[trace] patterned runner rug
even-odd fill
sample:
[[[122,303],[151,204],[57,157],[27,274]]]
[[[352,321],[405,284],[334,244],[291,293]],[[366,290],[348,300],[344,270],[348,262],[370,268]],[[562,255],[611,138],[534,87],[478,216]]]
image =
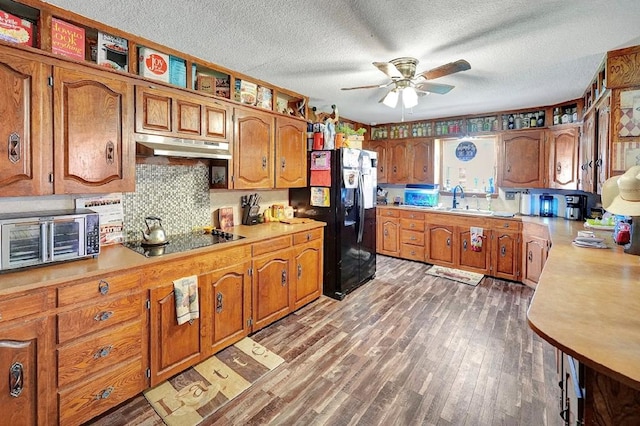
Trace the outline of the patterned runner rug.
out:
[[[198,424],[221,407],[247,389],[258,379],[284,362],[284,360],[249,338],[245,338],[236,344],[225,349],[197,365],[145,392],[144,396],[168,426],[190,426]]]
[[[427,274],[439,277],[445,278],[463,283],[469,285],[473,286],[477,286],[484,276],[483,274],[476,273],[434,265],[426,272]]]

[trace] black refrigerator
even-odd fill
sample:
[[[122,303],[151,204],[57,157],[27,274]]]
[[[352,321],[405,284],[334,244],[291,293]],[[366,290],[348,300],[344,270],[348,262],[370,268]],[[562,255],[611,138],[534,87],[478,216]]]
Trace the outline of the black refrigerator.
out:
[[[324,269],[323,294],[341,300],[350,292],[373,278],[376,271],[376,221],[377,153],[358,149],[343,148],[334,150],[308,152],[309,180],[309,187],[290,189],[290,204],[295,210],[296,217],[311,218],[328,223],[324,230]]]

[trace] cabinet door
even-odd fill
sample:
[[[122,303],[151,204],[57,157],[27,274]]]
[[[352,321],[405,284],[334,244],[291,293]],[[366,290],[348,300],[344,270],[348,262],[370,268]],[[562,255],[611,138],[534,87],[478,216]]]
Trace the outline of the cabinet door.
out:
[[[457,246],[458,248],[458,263],[466,270],[472,270],[479,273],[488,274],[490,267],[490,231],[484,231],[484,234],[482,238],[482,246],[479,251],[474,251],[472,248],[471,230],[467,227],[465,228],[457,228],[458,238]]]
[[[547,131],[545,136],[548,148],[549,180],[549,187],[559,189],[577,189],[578,172],[579,168],[578,163],[578,128],[569,128],[560,130]]]
[[[2,374],[0,382],[0,404],[2,408],[2,424],[25,425],[37,425],[54,424],[55,420],[48,413],[48,398],[55,393],[55,382],[50,379],[50,373],[56,370],[50,366],[47,368],[48,349],[50,345],[47,337],[47,319],[43,319],[23,323],[18,326],[0,329],[0,370]]]
[[[541,273],[545,263],[548,251],[547,240],[539,237],[532,236],[525,239],[523,245],[523,281],[527,284],[535,286],[538,282]]]
[[[250,330],[249,320],[251,316],[251,280],[248,273],[250,266],[250,262],[245,262],[238,265],[220,270],[207,274],[203,279],[207,288],[204,293],[207,296],[203,298],[203,324],[205,324],[205,331],[203,335],[206,340],[204,344],[208,355],[214,354],[221,349],[234,343],[249,334]]]
[[[177,324],[173,283],[151,290],[150,328],[151,384],[153,386],[185,369],[199,361],[202,353],[200,334],[200,318],[180,325]]]
[[[165,92],[155,89],[140,86],[136,86],[135,91],[135,126],[136,132],[143,133],[148,133],[169,136],[173,135],[173,103],[171,95]]]
[[[493,276],[513,280],[517,280],[519,275],[519,267],[520,245],[519,232],[493,231],[492,264]]]
[[[387,174],[388,167],[387,160],[388,162],[387,147],[387,141],[370,141],[366,149],[377,152],[377,160],[378,164],[377,171],[377,183],[387,183],[388,179]]]
[[[306,138],[306,124],[298,120],[282,117],[276,119],[275,163],[275,188],[288,188],[303,187],[307,186],[307,161]]]
[[[292,286],[293,310],[297,309],[310,302],[318,298],[322,293],[323,273],[322,275],[323,257],[323,247],[322,240],[316,240],[316,241],[295,247],[294,264],[295,264],[294,277],[294,282]]]
[[[596,189],[598,194],[601,194],[602,184],[611,176],[610,171],[611,170],[609,157],[610,147],[610,97],[607,97],[598,108],[597,131],[597,138],[596,183]]]
[[[233,161],[234,165],[233,188],[238,189],[249,189],[272,188],[274,184],[274,168],[273,164],[274,142],[274,118],[270,114],[239,109],[235,109],[234,156]]]
[[[595,122],[596,114],[595,110],[591,110],[584,118],[582,133],[580,137],[579,148],[579,174],[578,189],[587,192],[594,192],[595,188],[595,147],[596,131]]]
[[[203,104],[203,136],[209,140],[229,142],[231,138],[231,114],[228,107],[218,102],[207,102]]]
[[[410,169],[408,166],[408,156],[407,144],[404,142],[389,142],[388,146],[389,160],[389,169],[387,178],[389,183],[409,183],[409,178]]]
[[[433,144],[433,139],[424,139],[411,142],[411,154],[409,164],[412,164],[410,182],[415,183],[434,183]]]
[[[287,249],[278,251],[273,254],[259,257],[253,260],[253,310],[253,332],[287,315],[291,310],[292,305],[290,302],[290,287],[292,280],[290,274],[290,268],[292,254],[290,249]]]
[[[378,216],[379,221],[377,225],[377,251],[381,254],[392,256],[398,256],[400,250],[399,237],[400,227],[398,218],[389,218],[382,216]]]
[[[452,226],[432,224],[427,226],[427,243],[426,256],[427,262],[445,266],[454,266],[455,262],[453,246],[454,248],[454,230]]]
[[[5,54],[5,49],[0,49],[2,56],[0,60],[0,111],[2,111],[2,125],[0,129],[0,196],[22,196],[51,194],[54,188],[49,182],[48,176],[52,171],[51,157],[52,153],[51,137],[51,90],[46,84],[46,80],[52,69],[28,57]]]
[[[176,131],[180,136],[200,138],[202,132],[202,122],[203,110],[202,105],[191,100],[182,99],[181,97],[175,97],[175,115]]]
[[[528,132],[515,132],[503,133],[501,138],[498,173],[498,185],[502,187],[535,188],[542,188],[546,183],[545,173],[546,167],[544,163],[544,144],[543,131],[530,131]]]
[[[55,168],[54,188],[56,193],[87,193],[130,192],[135,189],[135,150],[130,135],[133,128],[133,88],[130,83],[94,71],[90,73],[64,68],[54,68],[54,130],[55,164],[61,166]]]

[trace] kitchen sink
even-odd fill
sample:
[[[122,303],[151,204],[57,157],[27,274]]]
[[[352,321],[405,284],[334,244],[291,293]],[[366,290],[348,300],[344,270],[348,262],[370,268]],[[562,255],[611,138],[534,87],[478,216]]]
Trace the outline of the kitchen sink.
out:
[[[494,211],[488,210],[476,209],[454,208],[449,208],[443,211],[454,213],[479,216],[492,216]]]

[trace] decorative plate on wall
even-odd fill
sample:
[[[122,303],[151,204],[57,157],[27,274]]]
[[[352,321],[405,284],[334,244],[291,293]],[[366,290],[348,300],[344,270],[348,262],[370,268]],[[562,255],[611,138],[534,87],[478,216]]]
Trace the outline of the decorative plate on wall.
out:
[[[472,142],[468,141],[464,141],[459,143],[455,150],[455,154],[458,159],[462,161],[469,161],[476,157],[477,149],[476,145]]]

